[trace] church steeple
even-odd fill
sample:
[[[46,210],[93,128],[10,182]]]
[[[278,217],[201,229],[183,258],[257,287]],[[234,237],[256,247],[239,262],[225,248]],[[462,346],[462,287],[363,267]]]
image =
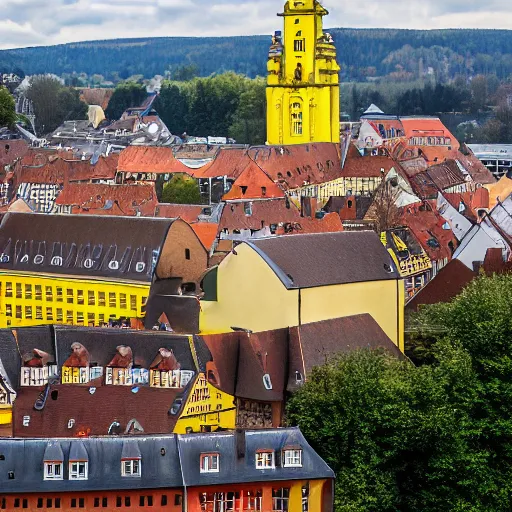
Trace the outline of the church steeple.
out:
[[[284,17],[284,35],[279,31],[274,34],[268,60],[267,115],[267,138],[269,144],[294,144],[312,142],[339,142],[339,67],[336,61],[336,49],[331,36],[323,31],[323,17],[329,13],[317,0],[291,0],[285,3],[284,12],[278,15]]]

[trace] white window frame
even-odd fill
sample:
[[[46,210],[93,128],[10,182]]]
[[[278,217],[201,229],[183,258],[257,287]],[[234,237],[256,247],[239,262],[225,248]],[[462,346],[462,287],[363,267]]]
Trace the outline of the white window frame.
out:
[[[275,451],[257,451],[255,457],[255,463],[256,469],[275,469]]]
[[[125,459],[121,461],[121,472],[123,477],[141,477],[141,459],[136,458],[134,459]]]
[[[63,462],[44,462],[44,480],[63,480]],[[58,468],[58,471],[55,470]]]
[[[302,449],[284,449],[283,467],[302,467]]]
[[[88,461],[69,461],[69,480],[88,480]]]
[[[201,454],[200,461],[200,473],[218,473],[220,470],[220,454],[216,453],[205,453]]]

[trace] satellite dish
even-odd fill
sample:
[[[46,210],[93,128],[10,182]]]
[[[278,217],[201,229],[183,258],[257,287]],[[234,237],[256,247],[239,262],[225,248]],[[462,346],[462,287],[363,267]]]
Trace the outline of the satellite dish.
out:
[[[149,134],[154,135],[159,132],[159,128],[158,124],[153,122],[153,123],[150,124],[147,129],[149,133]]]

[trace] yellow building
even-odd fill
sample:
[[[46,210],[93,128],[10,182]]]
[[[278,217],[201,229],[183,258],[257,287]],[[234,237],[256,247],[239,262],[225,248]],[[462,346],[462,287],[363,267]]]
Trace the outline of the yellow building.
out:
[[[339,67],[336,60],[336,49],[331,36],[323,31],[323,17],[329,13],[317,0],[290,0],[285,5],[284,13],[280,14],[284,19],[284,38],[279,31],[274,35],[268,58],[267,113],[267,131],[268,145],[300,144],[312,142],[340,142],[340,132]]]
[[[181,286],[195,287],[207,266],[208,254],[191,227],[183,220],[107,216],[51,215],[7,213],[0,224],[0,328],[53,324],[86,325],[100,326],[112,319],[138,320],[144,317],[144,309],[155,277],[160,280],[159,287],[169,293],[178,293]]]
[[[201,334],[221,333],[241,329],[259,332],[366,313],[370,314],[389,338],[403,351],[404,285],[391,258],[375,233],[371,232],[342,232],[275,237],[240,243],[219,265],[208,272],[203,281],[204,298],[201,302],[200,327]]]

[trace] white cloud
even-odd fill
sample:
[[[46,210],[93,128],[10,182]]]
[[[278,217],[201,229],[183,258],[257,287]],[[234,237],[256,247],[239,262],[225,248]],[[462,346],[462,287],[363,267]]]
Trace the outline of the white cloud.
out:
[[[2,12],[0,24],[0,47],[7,48],[98,39],[168,36],[208,36],[268,34],[281,27],[282,20],[274,16],[283,9],[284,0],[44,0],[2,0]],[[365,4],[336,0],[324,0],[324,4],[331,14],[325,21],[327,27],[386,27],[427,29],[432,28],[512,28],[512,13],[510,9],[510,0],[443,0],[384,0]]]

